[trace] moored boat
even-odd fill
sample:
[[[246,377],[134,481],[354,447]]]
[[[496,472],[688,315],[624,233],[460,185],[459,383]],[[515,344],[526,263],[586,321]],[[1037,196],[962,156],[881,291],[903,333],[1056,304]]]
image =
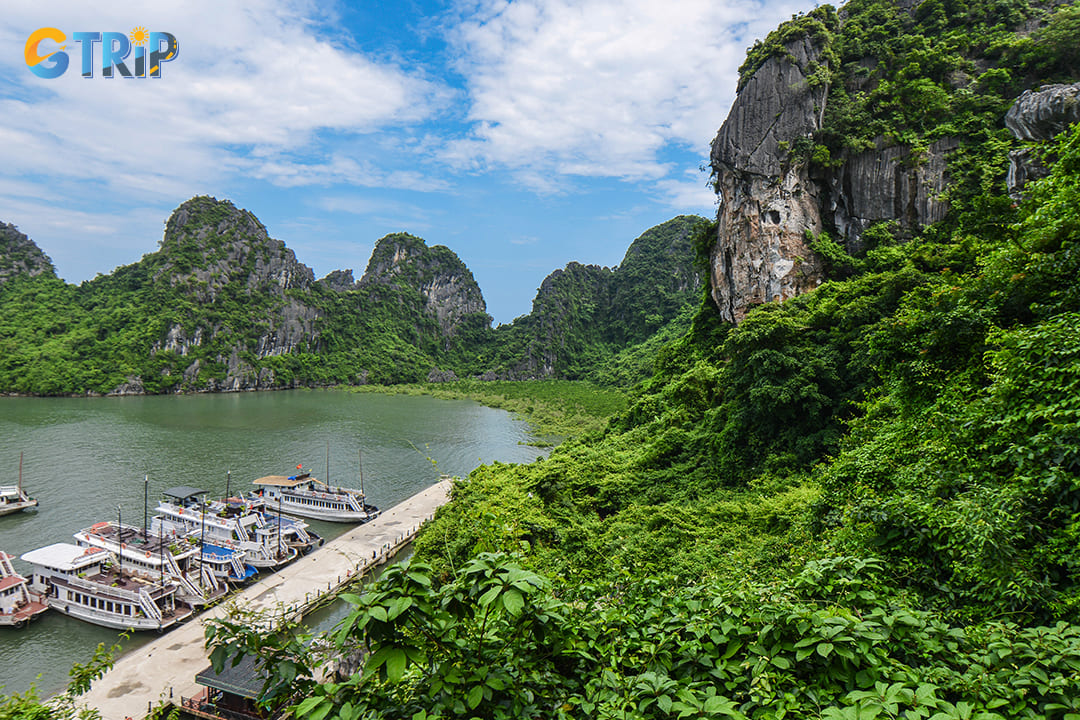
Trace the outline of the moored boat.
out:
[[[311,477],[310,473],[306,472],[291,476],[270,475],[252,481],[257,488],[252,494],[253,499],[262,500],[270,507],[277,507],[284,513],[331,522],[362,523],[369,521],[379,514],[379,509],[368,503],[362,490],[332,486]]]
[[[23,627],[36,617],[46,611],[48,607],[40,595],[29,590],[27,579],[16,572],[11,562],[13,556],[0,550],[0,627]]]
[[[76,542],[80,547],[98,547],[121,557],[124,569],[146,580],[171,580],[178,585],[177,595],[181,601],[193,607],[199,607],[223,596],[228,590],[228,586],[217,578],[211,568],[199,564],[200,546],[193,538],[168,539],[139,528],[104,520],[74,534]]]
[[[172,581],[158,582],[141,578],[124,569],[112,553],[98,547],[81,547],[68,543],[58,543],[22,554],[21,559],[35,567],[30,582],[30,590],[43,594],[50,608],[84,621],[115,629],[164,630],[191,616],[192,609],[176,600],[178,585]]]
[[[24,490],[22,484],[22,455],[20,454],[18,485],[0,486],[0,516],[6,515],[38,506],[38,501],[27,494]]]
[[[178,538],[193,537],[220,547],[238,549],[244,551],[244,562],[257,568],[277,569],[298,557],[298,550],[289,546],[277,531],[277,526],[267,523],[262,515],[247,508],[229,508],[208,504],[205,500],[206,491],[188,486],[178,486],[164,491],[164,498],[156,508],[157,513],[151,521],[151,533]]]

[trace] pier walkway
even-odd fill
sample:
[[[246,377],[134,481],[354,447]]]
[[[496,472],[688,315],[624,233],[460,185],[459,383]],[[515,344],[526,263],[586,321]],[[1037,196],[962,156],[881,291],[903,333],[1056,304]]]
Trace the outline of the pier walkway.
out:
[[[301,615],[324,595],[335,592],[340,586],[384,561],[413,538],[422,523],[431,518],[437,508],[447,502],[451,481],[444,479],[384,512],[373,520],[352,529],[289,565],[231,596],[224,602],[146,645],[123,655],[79,702],[100,711],[103,720],[123,720],[143,717],[153,708],[171,700],[179,706],[181,696],[193,697],[203,688],[194,683],[195,674],[208,667],[209,661],[205,650],[203,620],[223,616],[230,605],[292,616]]]

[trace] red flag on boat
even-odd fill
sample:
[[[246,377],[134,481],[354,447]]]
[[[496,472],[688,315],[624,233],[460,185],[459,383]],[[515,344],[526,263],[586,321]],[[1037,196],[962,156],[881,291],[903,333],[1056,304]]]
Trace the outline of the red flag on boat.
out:
[[[298,464],[297,467],[298,470],[302,469],[302,464]]]

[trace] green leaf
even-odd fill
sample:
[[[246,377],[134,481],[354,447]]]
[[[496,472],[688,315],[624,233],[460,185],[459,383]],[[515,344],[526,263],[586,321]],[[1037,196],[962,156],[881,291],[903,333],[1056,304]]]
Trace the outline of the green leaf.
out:
[[[515,589],[510,589],[503,595],[503,604],[506,609],[511,615],[516,616],[520,615],[524,606],[524,599],[519,591]]]
[[[825,642],[827,643],[819,643],[816,649],[819,655],[826,658],[830,655],[833,650],[833,644]]]
[[[475,709],[480,703],[483,698],[484,693],[483,690],[483,686],[477,685],[470,690],[466,700],[467,704],[470,709]]]
[[[397,682],[401,680],[405,670],[407,662],[406,654],[404,650],[397,648],[393,648],[388,654],[386,660],[386,669],[388,679],[392,682]]]

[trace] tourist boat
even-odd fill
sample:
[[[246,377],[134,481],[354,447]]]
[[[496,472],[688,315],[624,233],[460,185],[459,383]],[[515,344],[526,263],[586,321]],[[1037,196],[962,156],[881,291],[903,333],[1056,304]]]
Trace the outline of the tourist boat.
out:
[[[212,512],[217,508],[228,508],[227,512],[236,513],[256,512],[262,514],[264,523],[278,527],[285,545],[296,549],[304,555],[324,543],[323,538],[304,521],[277,511],[263,498],[249,498],[229,497],[222,501],[213,501],[210,506]]]
[[[34,498],[30,497],[20,486],[0,486],[0,516],[9,514],[37,506],[39,502]]]
[[[40,595],[29,590],[27,580],[16,572],[11,562],[14,556],[0,551],[0,627],[23,627],[36,617],[46,611],[48,607]]]
[[[43,594],[51,608],[81,620],[115,629],[152,630],[162,631],[189,617],[192,612],[191,608],[177,601],[178,586],[175,582],[148,580],[129,572],[113,554],[99,547],[81,547],[68,543],[57,543],[25,553],[20,559],[34,566],[34,572],[30,580],[30,590]]]
[[[22,484],[22,456],[20,453],[20,461],[18,481],[18,485],[4,486],[0,486],[0,516],[6,515],[37,506],[39,501],[29,496],[23,489]]]
[[[152,534],[178,538],[194,537],[221,548],[243,550],[244,562],[258,569],[273,569],[291,562],[300,554],[297,549],[289,546],[278,532],[276,525],[268,523],[260,513],[241,507],[229,508],[220,504],[210,505],[203,499],[207,491],[187,486],[178,486],[165,491],[164,498],[158,505],[150,528]]]
[[[199,562],[202,549],[194,538],[170,539],[150,533],[144,529],[105,520],[74,534],[76,542],[80,547],[98,547],[121,557],[126,571],[148,580],[171,580],[178,585],[177,598],[186,604],[197,608],[225,595],[228,590],[227,584],[216,576],[213,569]]]
[[[252,493],[253,498],[266,502],[268,507],[278,507],[284,513],[333,522],[364,523],[377,516],[380,510],[368,503],[362,490],[331,486],[312,477],[307,471],[293,476],[272,475],[257,479],[252,483],[259,488]]]

